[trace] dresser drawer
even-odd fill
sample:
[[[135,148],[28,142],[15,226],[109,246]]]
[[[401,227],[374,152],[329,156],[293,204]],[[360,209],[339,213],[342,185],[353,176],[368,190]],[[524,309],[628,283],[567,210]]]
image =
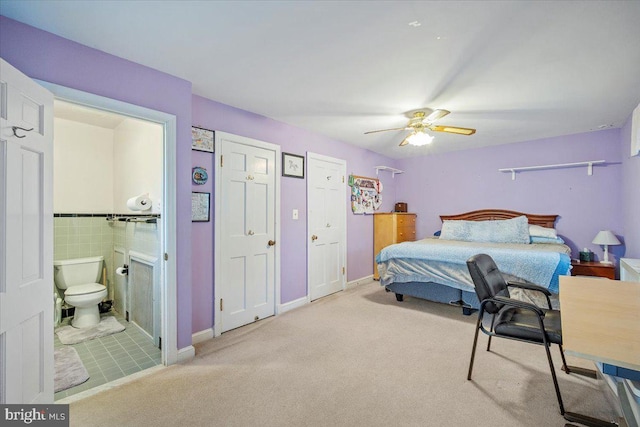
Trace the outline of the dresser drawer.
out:
[[[398,215],[397,222],[397,227],[399,228],[410,227],[415,228],[416,219],[416,215]]]
[[[414,226],[408,226],[406,227],[398,228],[396,231],[396,242],[399,243],[406,241],[414,241],[416,237],[416,233],[415,228]]]

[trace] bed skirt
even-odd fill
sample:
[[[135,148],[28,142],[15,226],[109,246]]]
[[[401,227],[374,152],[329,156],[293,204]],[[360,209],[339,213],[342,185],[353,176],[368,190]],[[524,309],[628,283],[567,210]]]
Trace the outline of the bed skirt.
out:
[[[433,282],[407,282],[403,283],[392,283],[384,287],[389,291],[395,293],[398,300],[401,301],[402,297],[406,295],[431,301],[453,305],[462,307],[465,314],[470,310],[479,308],[480,304],[475,292],[463,291],[459,289]]]

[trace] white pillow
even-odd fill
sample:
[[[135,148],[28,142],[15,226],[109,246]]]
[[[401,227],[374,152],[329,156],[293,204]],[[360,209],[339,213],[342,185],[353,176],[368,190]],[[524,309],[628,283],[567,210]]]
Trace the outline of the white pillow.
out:
[[[553,228],[549,228],[536,225],[529,225],[529,232],[530,236],[541,237],[553,238],[557,238],[557,233],[555,229]]]

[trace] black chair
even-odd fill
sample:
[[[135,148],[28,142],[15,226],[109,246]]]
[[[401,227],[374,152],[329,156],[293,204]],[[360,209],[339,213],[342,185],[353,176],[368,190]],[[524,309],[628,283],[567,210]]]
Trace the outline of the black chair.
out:
[[[487,350],[490,351],[491,340],[493,336],[544,345],[561,414],[565,414],[564,407],[550,351],[551,344],[558,344],[565,372],[569,372],[562,347],[561,317],[559,311],[551,309],[550,292],[545,288],[531,284],[515,282],[507,283],[491,257],[485,254],[479,254],[470,258],[466,263],[475,286],[475,291],[480,302],[480,307],[467,379],[471,380],[473,366],[479,331],[481,330],[489,336]],[[544,309],[534,304],[510,298],[509,287],[515,287],[540,292],[546,296],[548,308]],[[485,313],[491,314],[491,324],[490,329],[486,329],[483,323]]]
[[[602,427],[617,426],[617,424],[580,414],[565,411],[550,351],[551,344],[557,344],[560,349],[564,370],[567,374],[574,373],[594,378],[598,377],[595,371],[567,365],[562,347],[562,336],[560,311],[551,309],[550,293],[547,289],[534,284],[506,281],[491,257],[485,254],[478,254],[468,260],[467,265],[475,287],[475,291],[480,302],[480,306],[467,379],[471,380],[473,366],[479,331],[481,330],[489,336],[486,350],[490,352],[491,338],[495,336],[544,346],[546,353],[561,414],[567,420],[594,427]],[[547,309],[545,309],[531,303],[510,298],[509,286],[539,292],[546,296]],[[491,314],[491,325],[488,331],[483,322],[485,312]]]

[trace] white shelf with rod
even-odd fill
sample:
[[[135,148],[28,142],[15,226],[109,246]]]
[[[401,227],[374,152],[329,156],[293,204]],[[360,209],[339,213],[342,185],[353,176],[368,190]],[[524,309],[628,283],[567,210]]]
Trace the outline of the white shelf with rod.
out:
[[[512,180],[515,180],[517,172],[525,171],[549,169],[566,168],[578,167],[583,166],[587,166],[587,173],[590,177],[593,173],[593,165],[602,164],[606,162],[605,160],[596,160],[592,161],[587,161],[571,163],[556,164],[535,166],[504,168],[499,169],[500,172],[511,173],[512,177]]]
[[[404,172],[405,171],[394,168],[386,166],[375,166],[376,172],[376,176],[378,176],[380,170],[384,171],[391,172],[394,179],[395,175],[396,174],[400,174]]]

